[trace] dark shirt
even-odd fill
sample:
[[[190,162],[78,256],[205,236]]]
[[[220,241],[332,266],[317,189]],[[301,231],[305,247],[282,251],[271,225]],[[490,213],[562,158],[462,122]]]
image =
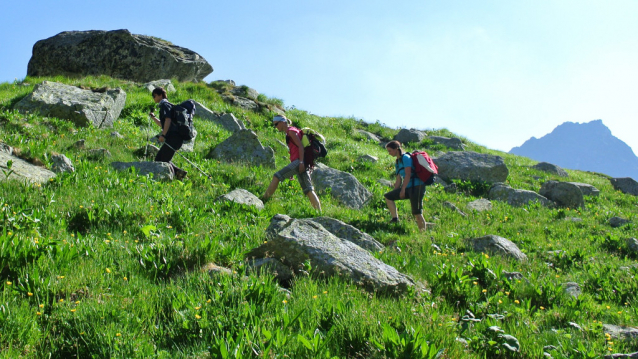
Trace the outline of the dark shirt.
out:
[[[160,122],[163,130],[164,126],[166,118],[170,118],[172,109],[172,105],[167,99],[163,99],[159,102],[159,106]]]

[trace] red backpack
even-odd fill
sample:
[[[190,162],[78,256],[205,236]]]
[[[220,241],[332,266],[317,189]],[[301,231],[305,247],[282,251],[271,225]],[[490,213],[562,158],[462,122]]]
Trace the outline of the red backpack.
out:
[[[434,181],[434,174],[438,174],[438,168],[436,165],[425,151],[414,150],[416,151],[409,153],[413,163],[412,167],[417,177],[427,185],[431,185]]]

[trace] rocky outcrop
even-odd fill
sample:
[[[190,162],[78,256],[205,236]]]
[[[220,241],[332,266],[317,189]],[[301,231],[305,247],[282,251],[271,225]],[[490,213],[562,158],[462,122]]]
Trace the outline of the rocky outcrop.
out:
[[[614,178],[610,179],[610,181],[615,190],[619,190],[623,193],[638,196],[638,182],[630,177],[626,177],[622,178]]]
[[[557,175],[561,177],[568,177],[568,173],[565,170],[558,166],[547,162],[541,162],[531,167],[533,168],[541,171],[546,172]]]
[[[584,198],[579,186],[573,184],[568,182],[547,181],[540,187],[539,194],[555,202],[560,206],[570,208],[584,208]]]
[[[527,257],[514,243],[507,239],[496,235],[488,235],[478,238],[466,239],[466,241],[472,249],[473,251],[500,255],[514,259],[519,261],[523,261],[527,259]]]
[[[129,170],[132,166],[135,170],[136,174],[144,176],[151,174],[154,179],[160,180],[169,181],[173,180],[174,176],[173,170],[169,163],[163,162],[112,162],[111,164],[114,169],[120,171]]]
[[[572,185],[577,186],[581,191],[584,197],[585,196],[599,196],[600,192],[597,188],[592,185],[583,183],[575,182],[566,182]]]
[[[418,143],[425,139],[426,134],[420,131],[413,129],[401,129],[399,133],[393,139],[398,141],[402,144],[411,143]]]
[[[489,183],[500,182],[505,182],[508,176],[509,171],[502,157],[486,154],[481,154],[469,151],[461,152],[449,152],[439,157],[433,159],[438,168],[438,175],[445,181],[449,182],[453,179],[458,179],[468,181],[491,182]]]
[[[322,192],[330,188],[330,194],[344,205],[350,208],[356,209],[360,209],[364,207],[372,197],[372,193],[361,184],[352,174],[337,170],[320,163],[317,163],[311,177],[314,187],[317,192]]]
[[[232,202],[246,205],[255,207],[260,210],[264,208],[263,202],[256,196],[250,192],[244,189],[236,189],[232,191],[217,198],[216,201],[225,202]]]
[[[139,82],[147,82],[167,78],[176,78],[180,81],[200,81],[214,70],[212,66],[200,55],[188,49],[174,45],[167,41],[149,36],[132,34],[127,30],[101,31],[94,30],[90,31],[69,31],[60,33],[50,38],[38,41],[33,48],[33,55],[28,63],[27,76],[59,76],[76,77],[105,75],[117,78]]]
[[[545,197],[535,192],[527,190],[515,189],[503,183],[496,183],[490,190],[488,196],[490,200],[496,200],[506,202],[510,205],[518,207],[526,205],[530,203],[537,202],[541,203],[544,206],[550,206],[554,204]]]
[[[255,132],[247,129],[243,129],[236,132],[209,152],[206,158],[214,159],[231,163],[243,163],[255,166],[262,166],[270,168],[275,168],[275,161],[274,152],[271,147],[264,147],[259,140]]]
[[[310,220],[292,219],[283,215],[275,215],[272,220],[266,232],[266,243],[250,251],[245,257],[249,260],[264,258],[273,258],[278,260],[296,273],[300,273],[307,270],[308,262],[312,269],[309,274],[314,277],[327,277],[338,276],[356,283],[371,292],[398,295],[406,293],[408,289],[415,286],[414,281],[394,268],[382,262],[365,250],[353,243],[339,238],[328,231],[321,225]]]
[[[47,182],[52,178],[56,177],[55,173],[44,168],[36,166],[10,154],[6,151],[0,151],[0,181],[15,180],[23,182],[27,182],[43,184]]]
[[[118,118],[125,104],[126,94],[122,89],[108,89],[88,90],[55,82],[45,81],[34,87],[34,91],[16,104],[14,108],[23,113],[38,113],[42,116],[55,117],[70,120],[78,126],[87,126],[91,125],[97,128],[111,127]]]

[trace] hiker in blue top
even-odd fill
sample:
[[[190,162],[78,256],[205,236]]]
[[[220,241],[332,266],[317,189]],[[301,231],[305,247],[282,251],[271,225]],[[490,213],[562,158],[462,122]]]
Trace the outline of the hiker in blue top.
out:
[[[409,153],[404,153],[401,148],[401,143],[397,141],[392,141],[386,144],[386,148],[388,154],[397,158],[395,165],[396,180],[394,185],[394,189],[384,195],[387,206],[392,216],[391,222],[398,222],[398,216],[395,201],[403,199],[409,199],[411,204],[412,213],[417,223],[418,228],[422,231],[426,229],[426,223],[422,214],[423,204],[422,204],[426,186],[416,175],[413,170],[412,164],[412,160]]]

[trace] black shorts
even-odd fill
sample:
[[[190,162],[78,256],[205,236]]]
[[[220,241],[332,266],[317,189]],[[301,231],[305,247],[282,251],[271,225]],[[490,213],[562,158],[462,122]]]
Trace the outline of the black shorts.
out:
[[[406,188],[405,193],[405,199],[409,199],[410,201],[412,212],[413,215],[417,215],[422,214],[423,206],[423,198],[427,187],[423,184],[421,185]],[[401,200],[400,196],[401,188],[397,188],[385,194],[384,197],[389,200],[394,201]]]

